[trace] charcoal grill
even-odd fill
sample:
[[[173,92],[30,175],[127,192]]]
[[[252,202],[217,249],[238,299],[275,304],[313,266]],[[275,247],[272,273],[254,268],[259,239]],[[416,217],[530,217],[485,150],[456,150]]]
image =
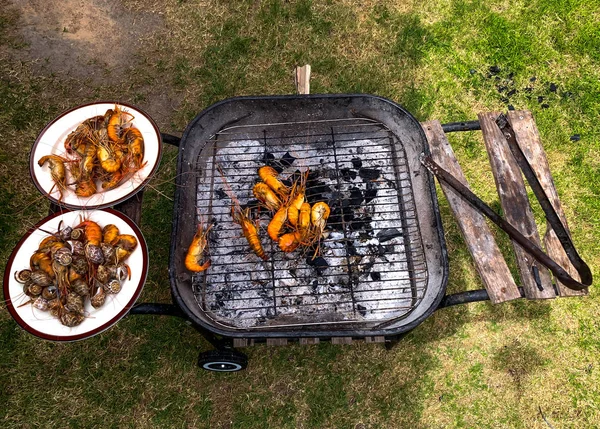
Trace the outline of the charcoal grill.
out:
[[[129,314],[167,314],[185,318],[217,348],[200,354],[199,366],[213,371],[235,371],[246,367],[247,357],[232,347],[262,341],[274,343],[297,339],[305,343],[317,339],[361,338],[384,342],[388,348],[441,307],[490,299],[487,290],[470,291],[446,296],[448,261],[432,172],[507,232],[538,261],[550,269],[557,279],[577,291],[592,283],[590,270],[576,253],[566,229],[538,183],[533,188],[568,257],[579,273],[580,284],[498,216],[430,159],[428,142],[419,122],[402,107],[386,99],[369,95],[307,95],[299,96],[242,97],[225,100],[203,111],[189,124],[181,139],[163,134],[162,141],[179,146],[178,164],[169,268],[173,304],[136,304]],[[307,202],[326,201],[332,209],[325,232],[317,247],[303,247],[291,253],[282,253],[264,231],[271,215],[252,198],[252,187],[258,180],[257,169],[265,164],[273,167],[289,182],[307,173]],[[193,274],[184,268],[184,257],[199,222],[212,223],[207,250],[213,265],[205,273]],[[269,258],[265,261],[253,254],[231,214],[232,199],[249,210],[261,229],[261,242]],[[445,124],[443,132],[481,129],[478,121]],[[140,199],[122,208],[139,216]],[[530,183],[538,180],[526,165],[522,168]],[[518,294],[525,296],[527,291],[515,285]]]
[[[178,304],[194,322],[217,334],[241,338],[276,337],[396,336],[417,325],[435,309],[444,295],[447,275],[447,261],[433,183],[419,161],[419,154],[427,150],[426,140],[418,122],[402,108],[386,100],[370,96],[320,96],[316,97],[279,97],[231,99],[212,107],[200,115],[190,124],[181,140],[175,215],[170,264],[173,293]],[[307,198],[310,203],[325,200],[333,210],[320,245],[320,257],[315,258],[313,249],[302,248],[290,254],[283,253],[263,232],[262,242],[269,259],[265,262],[252,253],[231,216],[231,193],[255,214],[264,232],[270,216],[252,200],[252,187],[257,181],[257,169],[266,164],[277,168],[284,179],[308,171]],[[204,274],[193,275],[183,267],[183,259],[196,225],[202,219],[213,222],[208,246],[212,265]]]

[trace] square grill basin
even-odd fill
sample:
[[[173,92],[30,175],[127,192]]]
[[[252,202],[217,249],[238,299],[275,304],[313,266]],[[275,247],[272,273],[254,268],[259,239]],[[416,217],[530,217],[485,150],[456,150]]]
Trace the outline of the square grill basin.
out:
[[[189,125],[182,139],[179,155],[175,218],[170,267],[174,298],[193,320],[215,332],[235,336],[275,334],[284,335],[341,333],[348,335],[397,333],[416,325],[435,309],[445,289],[447,263],[433,186],[429,175],[418,161],[418,155],[428,149],[417,121],[395,103],[374,96],[304,96],[230,99],[209,108]],[[301,246],[292,253],[284,253],[267,235],[266,228],[273,215],[255,200],[251,189],[259,181],[257,169],[264,165],[271,165],[288,184],[307,172],[306,199],[311,205],[322,200],[330,206],[331,212],[322,238],[311,246]],[[200,221],[211,225],[207,254],[213,264],[207,271],[197,274],[188,273],[183,264],[185,253]],[[247,208],[259,227],[259,236],[268,259],[264,261],[253,253],[231,214],[233,196],[243,209]]]

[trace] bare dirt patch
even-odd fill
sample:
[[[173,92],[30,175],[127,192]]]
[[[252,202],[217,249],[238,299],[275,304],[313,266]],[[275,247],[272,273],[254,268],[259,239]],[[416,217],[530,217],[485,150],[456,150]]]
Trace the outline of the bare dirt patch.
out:
[[[68,77],[90,79],[94,82],[99,82],[109,77],[117,77],[130,67],[135,60],[136,53],[141,46],[142,40],[151,32],[163,25],[161,17],[151,13],[129,11],[119,3],[106,0],[12,0],[13,5],[19,12],[20,18],[18,24],[19,32],[27,45],[18,53],[22,60],[31,62],[34,70],[43,74],[51,73]]]

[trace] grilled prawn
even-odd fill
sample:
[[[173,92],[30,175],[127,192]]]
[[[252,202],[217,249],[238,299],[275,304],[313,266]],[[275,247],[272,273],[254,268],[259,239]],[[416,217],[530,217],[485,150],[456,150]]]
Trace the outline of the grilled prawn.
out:
[[[211,263],[210,259],[208,259],[202,264],[200,263],[204,256],[207,245],[207,237],[213,225],[212,224],[205,228],[201,221],[189,247],[185,259],[185,265],[187,269],[193,272],[200,272],[204,271],[210,267]]]
[[[281,181],[278,177],[279,175],[275,169],[269,166],[264,166],[258,169],[258,174],[260,178],[264,182],[278,195],[285,198],[288,197],[290,191]]]
[[[62,200],[63,193],[66,189],[66,176],[65,161],[62,157],[55,155],[46,155],[39,159],[38,164],[41,168],[47,162],[50,169],[51,176],[58,190],[60,195],[59,200]]]
[[[233,215],[234,221],[242,227],[242,231],[250,246],[250,247],[255,254],[264,260],[267,260],[268,258],[265,253],[259,238],[258,235],[258,231],[255,224],[250,218],[249,209],[242,210],[238,208]]]

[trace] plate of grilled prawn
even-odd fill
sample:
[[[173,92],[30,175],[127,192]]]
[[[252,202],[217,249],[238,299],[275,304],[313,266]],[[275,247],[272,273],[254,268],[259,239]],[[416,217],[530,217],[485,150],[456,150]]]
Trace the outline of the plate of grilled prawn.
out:
[[[98,102],[80,106],[64,112],[46,126],[35,141],[30,157],[30,172],[35,185],[45,195],[56,204],[75,209],[105,208],[126,200],[142,189],[158,168],[161,155],[161,143],[160,132],[152,119],[138,108],[124,103]]]
[[[72,341],[90,337],[107,329],[123,317],[134,304],[143,288],[148,268],[148,254],[145,241],[137,226],[122,213],[110,209],[87,211],[69,211],[50,215],[28,231],[17,245],[9,259],[4,275],[4,295],[7,308],[17,323],[27,331],[41,338],[56,341]]]

